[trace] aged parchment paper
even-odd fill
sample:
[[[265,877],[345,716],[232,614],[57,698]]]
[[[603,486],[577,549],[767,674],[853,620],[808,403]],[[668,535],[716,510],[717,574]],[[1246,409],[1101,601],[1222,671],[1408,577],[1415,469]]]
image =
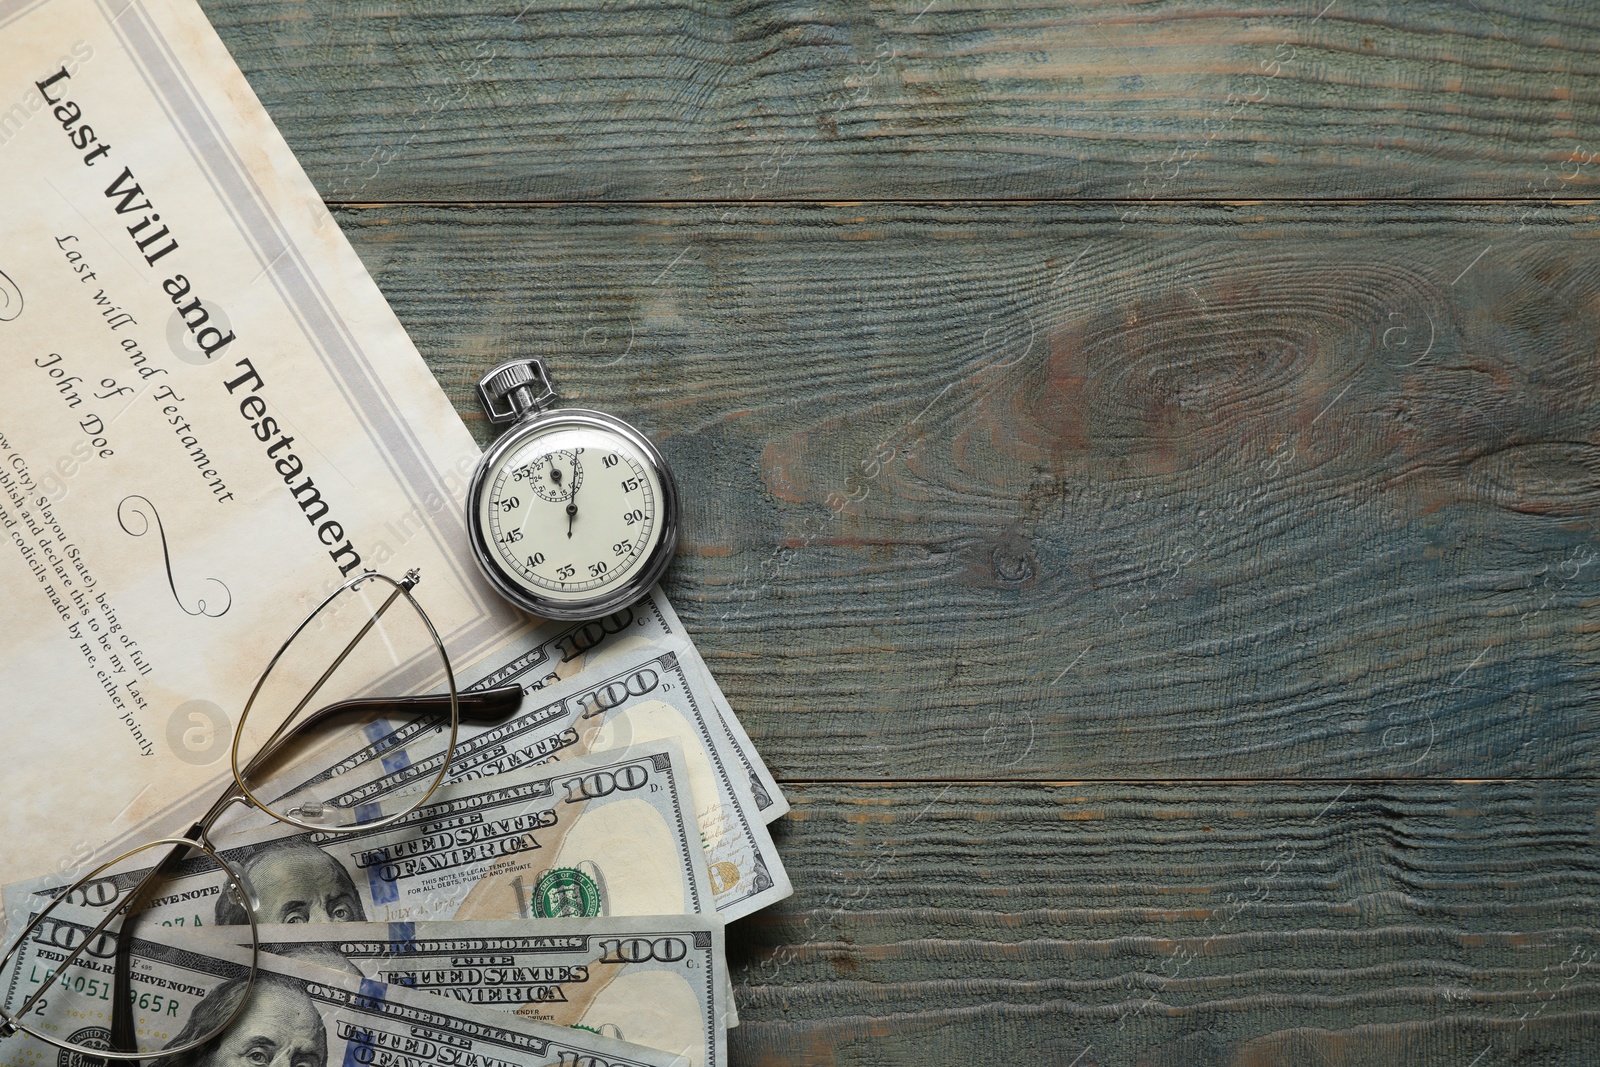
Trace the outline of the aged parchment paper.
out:
[[[199,8],[190,0],[0,0],[0,469],[0,882],[72,865],[121,830],[228,770],[227,745],[245,693],[274,647],[325,593],[362,567],[423,573],[419,596],[459,663],[472,663],[527,624],[481,584],[468,554],[460,499],[479,451]]]

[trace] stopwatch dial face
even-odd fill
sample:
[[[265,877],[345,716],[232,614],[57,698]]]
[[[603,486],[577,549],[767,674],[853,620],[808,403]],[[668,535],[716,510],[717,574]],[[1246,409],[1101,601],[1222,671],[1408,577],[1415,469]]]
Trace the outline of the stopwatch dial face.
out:
[[[590,425],[557,424],[535,429],[505,452],[486,477],[478,505],[484,538],[509,578],[533,592],[552,599],[577,602],[597,598],[624,582],[645,565],[662,536],[662,488],[653,463],[624,437]]]

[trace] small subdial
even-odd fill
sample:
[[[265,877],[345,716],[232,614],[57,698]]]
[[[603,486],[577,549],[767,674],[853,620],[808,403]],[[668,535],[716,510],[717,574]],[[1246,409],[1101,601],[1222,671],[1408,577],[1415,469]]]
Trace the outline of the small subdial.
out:
[[[535,494],[546,501],[563,502],[571,500],[583,483],[583,471],[580,461],[572,451],[557,450],[535,458],[514,473],[514,477],[526,480]]]

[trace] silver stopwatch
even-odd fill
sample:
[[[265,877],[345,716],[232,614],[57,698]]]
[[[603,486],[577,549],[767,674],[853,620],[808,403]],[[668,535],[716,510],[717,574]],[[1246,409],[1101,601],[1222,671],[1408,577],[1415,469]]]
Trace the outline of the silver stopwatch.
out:
[[[515,423],[480,459],[468,492],[468,526],[473,553],[486,577],[502,595],[527,611],[551,619],[592,619],[640,599],[663,574],[675,550],[680,520],[676,484],[662,454],[641,432],[618,418],[592,410],[551,408],[558,398],[541,361],[521,358],[498,366],[478,382],[479,395],[492,423]]]

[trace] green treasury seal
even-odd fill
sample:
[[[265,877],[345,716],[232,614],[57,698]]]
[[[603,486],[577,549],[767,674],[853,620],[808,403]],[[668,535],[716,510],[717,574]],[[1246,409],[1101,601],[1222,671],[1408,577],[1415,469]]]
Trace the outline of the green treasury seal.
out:
[[[537,881],[532,894],[531,909],[535,917],[555,917],[566,918],[599,916],[601,911],[600,891],[594,879],[576,868],[556,868],[544,872]]]

